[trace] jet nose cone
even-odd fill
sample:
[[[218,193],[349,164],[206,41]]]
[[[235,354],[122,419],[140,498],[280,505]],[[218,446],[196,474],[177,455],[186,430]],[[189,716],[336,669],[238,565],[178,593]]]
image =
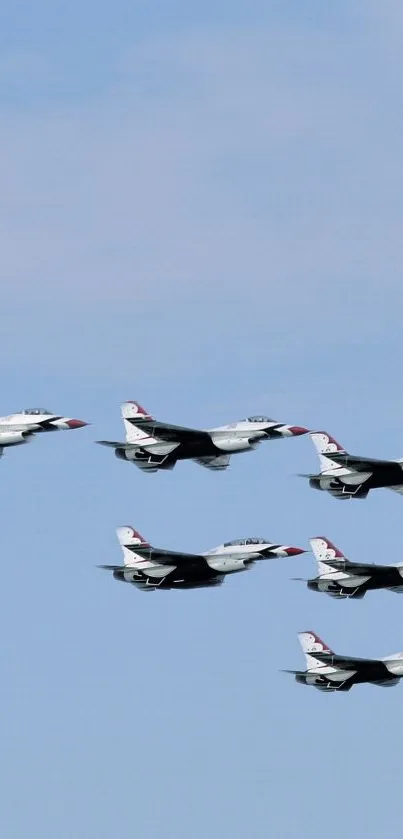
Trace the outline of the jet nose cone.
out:
[[[309,429],[305,428],[306,427],[295,426],[291,426],[290,425],[289,430],[292,436],[296,436],[303,435],[309,433]]]
[[[65,421],[66,426],[70,429],[74,429],[84,427],[90,424],[86,422],[76,419],[69,419]]]
[[[284,548],[284,553],[289,557],[298,555],[302,554],[306,552],[304,549],[302,549],[295,547],[288,547]]]

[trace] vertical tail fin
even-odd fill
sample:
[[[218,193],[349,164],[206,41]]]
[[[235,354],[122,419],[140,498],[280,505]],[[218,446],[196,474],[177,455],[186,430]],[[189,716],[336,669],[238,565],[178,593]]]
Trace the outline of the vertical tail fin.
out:
[[[127,442],[134,443],[138,442],[139,443],[149,437],[149,431],[136,426],[136,421],[147,420],[152,420],[153,418],[140,404],[134,401],[127,401],[121,405],[121,412],[125,428]]]
[[[312,631],[306,631],[298,634],[298,638],[306,660],[307,670],[317,670],[318,668],[327,666],[325,662],[320,661],[315,658],[315,652],[323,652],[332,654],[332,650]]]
[[[332,570],[331,565],[331,559],[340,560],[346,558],[336,546],[325,537],[315,537],[309,541],[316,559],[318,568],[318,576],[327,575]]]
[[[123,552],[124,560],[124,565],[131,567],[137,567],[146,568],[151,566],[155,563],[150,562],[142,553],[136,551],[136,548],[149,548],[150,546],[148,542],[136,531],[131,526],[125,526],[117,528],[116,533]]]
[[[346,453],[346,450],[332,437],[326,432],[312,432],[310,436],[318,454],[320,465],[320,472],[332,475],[336,475],[349,474],[350,470],[342,466],[331,459],[331,453]]]

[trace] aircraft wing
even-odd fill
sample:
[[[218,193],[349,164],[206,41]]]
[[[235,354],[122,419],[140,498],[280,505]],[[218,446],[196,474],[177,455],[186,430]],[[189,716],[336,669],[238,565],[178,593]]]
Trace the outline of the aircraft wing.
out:
[[[214,471],[221,471],[225,470],[228,466],[230,461],[230,454],[218,456],[217,457],[211,456],[206,456],[198,458],[194,458],[195,462],[204,467]]]
[[[350,563],[346,568],[346,572],[351,572],[355,574],[361,574],[370,576],[375,577],[380,576],[384,576],[386,572],[396,573],[396,567],[392,565],[361,564],[359,563]]]
[[[323,564],[329,565],[329,570],[333,569],[345,572],[345,573],[360,576],[369,576],[373,577],[380,576],[384,576],[386,572],[392,572],[396,571],[396,566],[392,565],[384,565],[364,563],[358,563],[342,560],[331,559],[327,560],[322,560]]]
[[[148,457],[155,463],[162,463],[166,459],[166,455],[155,455],[147,451],[141,443],[141,441],[136,442],[124,441],[106,441],[103,440],[99,441],[95,441],[97,444],[117,449],[130,450],[136,449],[140,451],[143,450]],[[141,468],[142,465],[140,461],[135,464]]]
[[[282,669],[278,672],[286,673],[294,675],[304,676],[306,675],[306,671],[296,670],[286,669]]]
[[[376,470],[377,469],[384,469],[390,467],[395,461],[372,458],[366,458],[349,454],[350,453],[332,452],[331,455],[331,459],[338,464],[353,468],[358,472],[363,471],[363,472]]]
[[[135,545],[132,549],[135,553],[143,558],[162,565],[172,565],[186,567],[201,567],[206,568],[206,558],[202,555],[179,552],[156,548],[149,546],[145,547]],[[97,567],[112,571],[117,570],[132,570],[130,565],[101,565]]]
[[[116,448],[128,449],[137,448],[141,448],[138,443],[133,443],[114,441],[105,441],[96,441],[98,444],[109,447]]]
[[[206,567],[206,560],[204,556],[195,554],[174,551],[150,547],[135,546],[135,553],[140,555],[140,556],[160,564],[182,566],[201,566]]]
[[[388,671],[383,661],[377,660],[343,656],[333,653],[314,652],[312,655],[321,662],[333,667],[343,670],[353,670],[364,674],[370,680],[383,679]]]
[[[156,437],[166,442],[184,443],[189,442],[203,442],[207,441],[211,442],[211,437],[206,431],[189,428],[166,423],[151,419],[136,419],[135,426],[146,432],[152,437]]]
[[[107,565],[102,564],[97,566],[98,568],[110,571],[127,571],[134,570],[129,567],[130,566],[120,565]]]

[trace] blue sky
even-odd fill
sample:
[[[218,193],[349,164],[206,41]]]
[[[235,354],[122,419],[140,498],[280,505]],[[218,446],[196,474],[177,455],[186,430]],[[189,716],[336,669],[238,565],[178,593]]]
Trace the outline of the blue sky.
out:
[[[257,534],[304,547],[311,536],[325,534],[355,560],[401,561],[402,499],[386,491],[373,492],[365,502],[342,505],[313,491],[294,474],[316,469],[313,448],[306,437],[264,446],[255,454],[234,458],[229,472],[217,475],[184,463],[169,474],[145,476],[93,444],[94,439],[120,437],[119,403],[136,398],[160,419],[206,427],[261,412],[290,423],[326,428],[354,452],[402,458],[401,414],[402,306],[402,12],[399,2],[299,2],[113,3],[41,2],[40,8],[17,0],[0,11],[0,243],[2,255],[2,414],[36,404],[93,422],[88,429],[45,439],[7,453],[1,462],[2,566],[0,630],[3,641],[0,718],[2,752],[0,826],[7,839],[37,836],[41,839],[184,838],[285,839],[364,833],[370,839],[401,837],[402,686],[388,692],[365,685],[342,697],[304,689],[278,670],[303,666],[295,633],[312,627],[337,651],[376,657],[403,649],[402,600],[385,592],[369,594],[362,603],[336,602],[310,592],[290,578],[313,574],[313,557],[262,564],[248,574],[234,576],[217,592],[156,593],[150,597],[118,584],[94,565],[120,562],[115,526],[131,523],[157,546],[202,551],[233,537]]]

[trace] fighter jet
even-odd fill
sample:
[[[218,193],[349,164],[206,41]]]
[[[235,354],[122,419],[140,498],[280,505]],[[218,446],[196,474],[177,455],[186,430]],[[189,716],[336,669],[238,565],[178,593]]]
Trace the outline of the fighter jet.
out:
[[[116,533],[123,552],[123,565],[103,565],[99,567],[113,572],[113,577],[118,580],[132,584],[144,591],[159,589],[187,589],[221,585],[225,575],[246,570],[256,561],[281,557],[292,557],[305,552],[301,549],[273,543],[263,538],[244,538],[225,543],[209,551],[198,554],[185,553],[152,547],[136,530],[129,526],[117,528]]]
[[[305,656],[307,667],[306,671],[285,671],[295,675],[296,681],[302,684],[313,686],[322,691],[349,691],[353,685],[360,683],[369,683],[385,687],[396,685],[403,676],[403,651],[380,659],[368,659],[337,655],[312,631],[299,633],[298,638]]]
[[[96,441],[100,444],[114,448],[116,457],[132,462],[141,469],[148,472],[172,469],[178,460],[190,459],[209,469],[222,471],[227,468],[232,453],[238,453],[254,449],[262,440],[292,437],[307,433],[308,429],[297,426],[284,425],[264,416],[253,416],[245,420],[207,430],[200,430],[188,428],[157,421],[136,402],[129,401],[120,406],[126,433],[126,442]]]
[[[338,499],[365,498],[371,489],[385,487],[403,494],[403,460],[384,460],[357,456],[349,454],[337,441],[326,432],[315,432],[310,435],[318,454],[320,463],[320,473],[315,475],[306,475],[312,488],[326,491]]]
[[[332,597],[362,599],[368,590],[385,589],[396,592],[403,593],[403,563],[395,565],[382,565],[352,562],[348,560],[334,544],[324,537],[317,537],[309,541],[317,561],[318,574],[316,578],[306,581],[308,588],[314,591],[325,592]]]
[[[16,414],[0,417],[0,457],[2,456],[5,447],[20,445],[29,442],[35,434],[43,432],[62,430],[74,429],[86,426],[86,422],[54,414],[44,409],[25,409]]]

